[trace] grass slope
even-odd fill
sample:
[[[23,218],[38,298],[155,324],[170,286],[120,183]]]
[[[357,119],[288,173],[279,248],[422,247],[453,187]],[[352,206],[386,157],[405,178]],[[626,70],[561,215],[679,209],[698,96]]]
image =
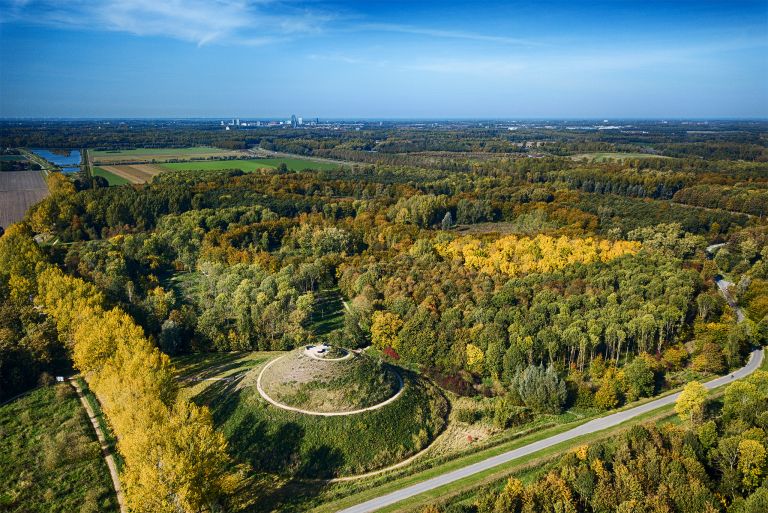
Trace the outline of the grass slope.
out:
[[[194,375],[207,378],[229,377],[229,380],[201,381],[183,381],[189,388],[184,392],[199,404],[205,404],[210,407],[217,425],[228,439],[232,453],[252,465],[256,472],[268,472],[287,477],[324,478],[365,472],[396,463],[426,447],[444,427],[447,410],[447,401],[434,386],[412,374],[402,371],[406,384],[404,392],[396,401],[377,410],[349,416],[323,417],[299,414],[274,407],[262,399],[255,387],[255,375],[261,370],[259,365],[245,376],[231,369],[245,358],[241,355],[232,355],[232,360],[210,362],[222,372],[208,370],[206,364],[188,361],[183,374],[188,378],[193,374],[188,371],[194,367]],[[254,353],[254,359],[261,360],[265,353]]]
[[[0,408],[0,501],[0,511],[27,513],[44,512],[113,512],[118,510],[108,470],[92,427],[74,391],[68,383],[39,389]]]

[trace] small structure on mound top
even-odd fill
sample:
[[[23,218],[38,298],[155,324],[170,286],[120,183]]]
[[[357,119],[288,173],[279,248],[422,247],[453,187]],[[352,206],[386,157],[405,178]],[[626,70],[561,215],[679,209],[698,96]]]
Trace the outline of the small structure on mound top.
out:
[[[319,345],[310,345],[305,347],[305,353],[309,356],[317,358],[324,358],[326,354],[331,347],[325,344],[321,344]]]

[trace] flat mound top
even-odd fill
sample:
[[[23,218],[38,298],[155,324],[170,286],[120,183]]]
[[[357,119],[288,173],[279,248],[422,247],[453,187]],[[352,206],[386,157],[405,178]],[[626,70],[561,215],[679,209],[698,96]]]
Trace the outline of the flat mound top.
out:
[[[368,356],[331,348],[319,356],[302,348],[275,360],[263,373],[261,383],[263,389],[272,399],[285,405],[306,410],[325,413],[351,411],[374,406],[394,396],[401,387],[400,379],[394,371],[385,364]]]

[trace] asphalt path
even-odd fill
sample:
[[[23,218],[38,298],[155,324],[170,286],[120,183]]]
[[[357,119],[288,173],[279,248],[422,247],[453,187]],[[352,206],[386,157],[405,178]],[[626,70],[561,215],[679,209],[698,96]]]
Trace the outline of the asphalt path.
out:
[[[441,487],[465,478],[575,438],[607,429],[664,406],[674,403],[681,392],[677,392],[629,409],[589,421],[570,430],[464,467],[398,490],[340,511],[340,513],[365,513],[374,511],[428,491]],[[753,350],[749,357],[747,365],[729,374],[704,383],[705,387],[710,390],[747,376],[759,368],[764,357],[762,348]],[[736,306],[727,290],[728,283],[717,279],[718,287],[731,305]],[[740,309],[736,307],[739,323],[744,317]]]

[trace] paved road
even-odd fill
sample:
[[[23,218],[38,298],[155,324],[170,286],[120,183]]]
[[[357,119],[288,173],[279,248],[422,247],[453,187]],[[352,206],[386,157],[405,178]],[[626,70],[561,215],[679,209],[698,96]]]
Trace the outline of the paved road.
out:
[[[733,308],[736,313],[737,317],[737,322],[741,322],[745,320],[746,316],[743,309],[737,306],[736,302],[731,295],[728,289],[735,284],[722,278],[716,279],[716,283],[721,293],[726,300],[730,307]]]
[[[340,513],[364,513],[371,512],[414,496],[454,482],[477,473],[482,472],[524,456],[529,455],[568,440],[616,426],[635,417],[675,402],[680,393],[678,392],[623,411],[593,420],[562,433],[553,436],[441,475],[340,511]],[[747,376],[759,368],[764,357],[762,349],[755,349],[750,355],[747,365],[731,374],[714,379],[704,384],[707,389],[712,389]],[[731,305],[736,306],[727,291],[727,283],[722,280],[717,280],[718,286]],[[740,309],[736,307],[740,323],[744,317]]]

